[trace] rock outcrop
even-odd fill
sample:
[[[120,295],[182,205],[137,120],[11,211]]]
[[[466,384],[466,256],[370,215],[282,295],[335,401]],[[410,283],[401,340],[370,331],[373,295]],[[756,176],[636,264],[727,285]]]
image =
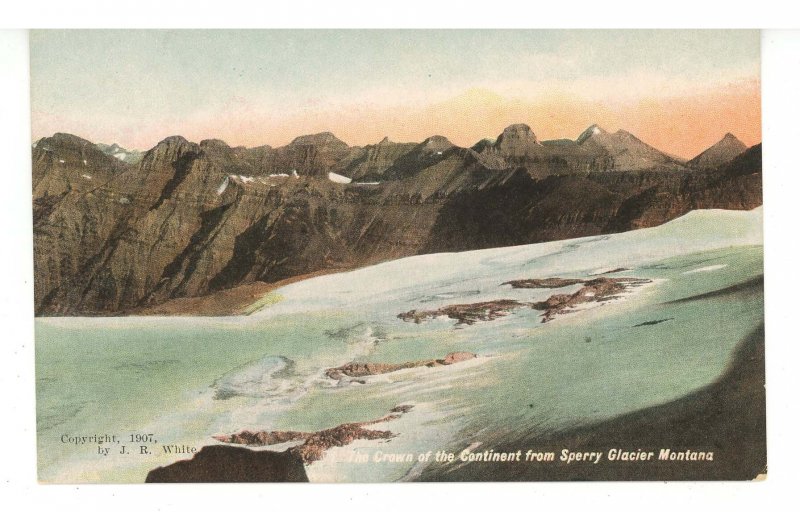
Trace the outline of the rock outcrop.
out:
[[[602,302],[618,298],[620,294],[633,287],[637,287],[652,281],[646,279],[632,278],[607,278],[602,277],[582,282],[583,286],[573,294],[559,294],[553,295],[544,301],[532,303],[532,308],[539,310],[543,310],[542,323],[552,320],[556,315],[573,312],[575,307],[581,304],[591,302]]]
[[[450,365],[476,358],[476,354],[469,352],[454,352],[446,354],[445,358],[414,361],[402,363],[370,363],[352,362],[339,367],[326,370],[325,375],[330,378],[335,379],[341,379],[345,377],[362,377],[389,373],[405,369],[421,367],[433,367]]]
[[[434,310],[419,311],[413,310],[397,315],[401,320],[417,323],[443,316],[457,320],[456,326],[463,324],[472,325],[479,321],[490,321],[507,315],[515,309],[528,308],[544,311],[542,318],[543,323],[552,320],[556,315],[573,312],[576,306],[589,302],[602,302],[618,298],[623,292],[650,282],[650,280],[631,277],[598,277],[590,280],[557,278],[513,280],[502,284],[509,284],[514,288],[559,288],[582,283],[581,288],[572,294],[554,294],[544,301],[529,303],[511,299],[503,299],[479,303],[450,305]]]
[[[543,288],[559,288],[573,285],[583,283],[584,281],[580,279],[547,278],[543,279],[535,279],[528,279],[514,280],[502,283],[504,285],[508,284],[512,286],[512,288],[530,288],[534,289]]]
[[[456,325],[472,325],[479,321],[490,321],[506,315],[513,310],[522,307],[530,307],[529,304],[510,299],[499,300],[467,304],[448,305],[438,309],[424,311],[412,310],[396,315],[402,320],[419,324],[427,320],[442,316],[457,320]]]
[[[254,432],[245,430],[234,434],[213,436],[216,440],[226,443],[253,446],[268,446],[293,441],[304,441],[300,444],[290,448],[284,453],[299,458],[304,464],[310,464],[323,458],[327,450],[333,447],[347,446],[356,440],[381,440],[390,439],[397,436],[389,431],[364,428],[377,424],[396,420],[411,410],[413,406],[409,405],[401,405],[392,409],[389,414],[375,420],[342,424],[332,428],[314,432],[280,431],[260,431]]]
[[[309,482],[302,460],[296,453],[286,452],[256,451],[241,447],[214,445],[203,447],[192,459],[179,461],[169,465],[151,470],[146,477],[145,483],[208,483],[241,482]]]
[[[345,446],[357,440],[388,440],[397,435],[389,431],[372,429],[366,427],[395,420],[412,410],[413,405],[403,404],[392,408],[386,416],[370,421],[346,423],[316,432],[282,431],[242,431],[232,434],[213,436],[216,440],[227,444],[205,446],[189,460],[183,460],[149,471],[145,483],[201,483],[224,482],[307,482],[308,478],[303,466],[322,459],[329,448]],[[263,447],[282,444],[296,441],[300,443],[281,452],[266,450],[255,451],[238,445]]]

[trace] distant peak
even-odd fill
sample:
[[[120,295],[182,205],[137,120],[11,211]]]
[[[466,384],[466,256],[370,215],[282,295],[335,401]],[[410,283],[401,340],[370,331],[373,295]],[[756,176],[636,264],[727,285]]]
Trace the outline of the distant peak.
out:
[[[445,136],[439,135],[435,135],[425,139],[422,144],[429,144],[446,143],[450,143],[450,142]]]
[[[607,131],[602,128],[597,124],[593,124],[581,133],[576,141],[579,144],[581,144],[587,140],[594,136],[603,134],[607,134]]]
[[[117,151],[123,150],[125,148],[122,148],[119,144],[115,143],[110,144],[110,145],[102,143],[100,143],[94,144],[102,149],[105,149],[112,152]]]
[[[723,137],[720,141],[721,142],[725,141],[726,142],[733,142],[739,144],[744,145],[744,143],[734,135],[732,133],[728,132]]]
[[[520,124],[513,124],[505,128],[502,133],[497,137],[497,145],[501,146],[510,144],[514,145],[523,144],[538,144],[539,142],[535,134],[527,124],[518,123]]]
[[[734,149],[740,152],[748,148],[742,141],[732,134],[733,133],[728,132],[716,143],[709,149],[714,148],[718,148],[731,150]]]
[[[729,162],[735,157],[747,150],[747,146],[731,133],[726,133],[720,140],[689,161],[691,166],[702,168],[718,167]]]
[[[535,134],[527,124],[514,124],[505,128],[502,133],[498,136],[494,147],[504,154],[525,154],[533,146],[541,145]]]
[[[743,151],[747,149],[747,145],[743,142],[738,139],[733,133],[727,132],[715,145],[710,147],[718,147],[722,146],[727,147],[738,148]]]
[[[289,144],[293,146],[302,145],[330,145],[348,147],[346,143],[337,138],[332,132],[323,132],[314,134],[304,135],[297,137]]]
[[[377,144],[388,144],[391,142],[387,135]]]
[[[511,134],[515,134],[522,135],[535,138],[536,137],[529,125],[523,123],[519,123],[510,125],[503,130],[503,134],[507,135]]]
[[[446,137],[439,135],[434,135],[424,140],[420,145],[424,150],[429,151],[435,151],[440,152],[454,146]]]

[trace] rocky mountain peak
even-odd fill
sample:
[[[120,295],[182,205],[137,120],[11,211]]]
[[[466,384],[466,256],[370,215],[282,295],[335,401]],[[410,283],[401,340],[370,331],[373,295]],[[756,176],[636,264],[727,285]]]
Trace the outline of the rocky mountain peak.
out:
[[[178,135],[174,135],[166,138],[161,141],[153,148],[147,152],[143,159],[144,162],[162,161],[166,163],[172,163],[183,155],[189,152],[198,150],[198,145],[189,141],[182,136]]]
[[[295,138],[289,145],[292,146],[320,146],[329,147],[333,149],[347,149],[349,146],[344,142],[339,139],[331,132],[322,132],[317,134],[303,135]]]
[[[421,148],[427,151],[444,151],[454,146],[446,137],[439,135],[435,135],[426,139],[420,144]]]
[[[494,146],[501,154],[510,155],[517,157],[525,155],[533,148],[541,145],[536,136],[529,126],[525,124],[514,124],[505,128],[502,133],[498,137]]]
[[[36,197],[59,195],[72,191],[82,193],[109,181],[118,173],[127,169],[126,164],[103,153],[91,142],[75,135],[64,133],[57,133],[50,137],[45,137],[37,141],[32,149],[33,170],[32,175],[33,192]]]
[[[497,139],[497,144],[504,144],[521,142],[526,143],[538,143],[537,137],[528,125],[519,123],[511,125],[505,128],[502,133]]]
[[[597,135],[607,134],[608,132],[602,128],[597,124],[593,124],[581,133],[576,141],[579,144],[581,144],[587,140]]]
[[[704,151],[688,162],[690,166],[698,168],[715,168],[729,163],[747,149],[747,146],[732,134],[728,132],[716,143]]]
[[[205,148],[230,149],[230,147],[227,143],[219,139],[205,139],[200,142],[200,147]]]
[[[106,167],[110,170],[118,170],[117,161],[110,160],[106,154],[97,148],[95,144],[78,136],[66,133],[57,133],[50,137],[45,137],[37,141],[33,146],[33,151],[38,155],[33,158],[39,158],[47,154],[47,158],[67,167],[76,166],[81,169],[88,166]]]
[[[196,150],[197,144],[191,142],[182,136],[178,135],[174,135],[166,138],[161,141],[153,148],[156,152],[165,153],[182,153],[191,150]]]
[[[722,139],[713,146],[722,147],[727,147],[732,151],[736,151],[740,153],[746,150],[747,146],[739,139],[734,135],[729,132],[724,135]]]
[[[178,135],[174,135],[165,138],[156,145],[156,148],[160,146],[167,147],[173,147],[187,145],[192,144],[182,136]]]
[[[72,146],[77,146],[79,147],[89,145],[93,145],[91,142],[75,135],[65,133],[57,132],[50,138],[50,142],[57,145]]]

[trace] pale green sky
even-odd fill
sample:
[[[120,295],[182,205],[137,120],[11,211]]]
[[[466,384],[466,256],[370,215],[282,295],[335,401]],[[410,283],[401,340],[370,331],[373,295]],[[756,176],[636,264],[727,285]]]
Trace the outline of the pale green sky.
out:
[[[150,147],[162,136],[206,130],[212,118],[234,111],[265,118],[263,143],[279,144],[287,136],[273,126],[283,118],[313,116],[316,110],[327,111],[361,105],[392,108],[419,107],[446,100],[473,88],[484,88],[510,97],[535,96],[541,84],[584,96],[626,94],[626,77],[637,76],[640,95],[643,80],[654,80],[655,87],[679,89],[759,75],[759,33],[755,31],[494,31],[488,30],[398,31],[370,30],[344,31],[192,31],[32,31],[31,36],[31,78],[34,139],[58,131],[76,131],[82,135],[139,147]],[[606,87],[593,93],[591,85],[575,90],[581,84],[592,84],[598,78]],[[256,127],[250,123],[242,140],[249,142]]]

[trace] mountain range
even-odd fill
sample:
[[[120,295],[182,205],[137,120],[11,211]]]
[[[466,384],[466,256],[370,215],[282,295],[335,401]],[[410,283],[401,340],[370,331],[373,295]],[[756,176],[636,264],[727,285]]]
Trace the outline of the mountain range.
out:
[[[751,209],[761,204],[761,145],[748,148],[730,134],[689,162],[662,152],[623,130],[611,133],[594,124],[573,140],[540,141],[529,126],[517,123],[469,148],[456,146],[439,134],[418,143],[397,143],[386,138],[376,144],[353,148],[328,132],[298,137],[285,147],[233,147],[214,139],[193,143],[180,136],[168,137],[143,154],[61,133],[37,141],[32,148],[35,285],[36,315],[102,315],[152,312],[155,306],[186,299],[228,294],[258,283],[273,283],[314,273],[349,269],[410,255],[523,244],[615,232],[657,225],[697,208]],[[183,312],[202,314],[202,308]]]

